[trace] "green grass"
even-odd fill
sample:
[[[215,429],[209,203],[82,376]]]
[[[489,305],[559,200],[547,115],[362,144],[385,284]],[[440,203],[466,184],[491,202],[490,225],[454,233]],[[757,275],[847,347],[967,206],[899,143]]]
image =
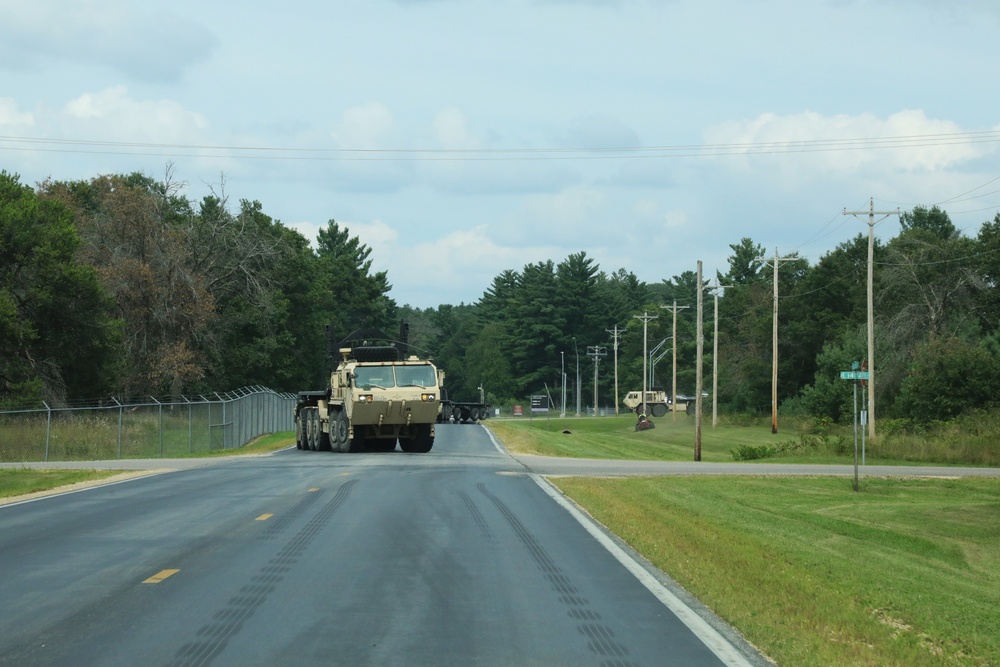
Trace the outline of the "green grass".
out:
[[[865,479],[860,493],[854,493],[849,481],[837,478],[691,477],[610,479],[557,478],[554,483],[609,528],[728,621],[781,666],[839,665],[921,667],[935,665],[979,666],[1000,665],[1000,481],[989,479],[937,480]]]
[[[81,482],[104,479],[119,474],[119,471],[69,470],[0,469],[0,498],[8,498],[52,489]]]
[[[68,470],[0,469],[0,498],[9,497],[53,489],[78,482],[104,479],[120,473],[120,471]],[[289,431],[259,437],[242,448],[196,453],[183,458],[213,457],[264,454],[294,445],[295,432]]]
[[[196,410],[165,410],[161,413],[153,410],[142,410],[125,414],[119,426],[118,412],[96,411],[62,414],[48,423],[43,413],[12,417],[0,416],[0,461],[14,462],[107,460],[145,458],[176,458],[224,453],[244,449],[223,444],[237,441],[237,426],[219,427],[203,405]]]
[[[252,441],[241,448],[233,449],[217,450],[189,455],[193,457],[219,457],[269,453],[295,445],[295,431],[287,431],[262,436]]]
[[[656,428],[639,432],[634,429],[636,418],[631,414],[612,417],[551,419],[489,420],[484,422],[510,450],[518,453],[579,458],[680,461],[694,460],[695,433],[694,418],[679,413],[675,421],[669,416],[653,420]],[[722,462],[734,460],[732,451],[742,446],[759,447],[765,445],[782,451],[766,460],[773,462],[844,463],[853,459],[853,435],[849,438],[841,433],[830,435],[813,435],[806,427],[790,422],[788,426],[779,425],[779,434],[771,434],[770,423],[747,426],[720,422],[715,428],[708,418],[702,427],[701,460]],[[883,462],[868,456],[868,463]]]

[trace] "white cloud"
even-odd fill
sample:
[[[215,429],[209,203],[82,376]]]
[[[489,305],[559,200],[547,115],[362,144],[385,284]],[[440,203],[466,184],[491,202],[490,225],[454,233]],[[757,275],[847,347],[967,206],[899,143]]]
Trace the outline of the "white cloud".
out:
[[[752,156],[754,166],[766,164],[778,170],[782,179],[794,174],[801,176],[803,164],[812,167],[815,176],[821,170],[849,173],[862,169],[917,171],[940,171],[977,158],[992,150],[988,145],[974,143],[962,137],[963,129],[952,121],[927,118],[923,110],[902,110],[883,119],[871,114],[826,116],[813,112],[782,116],[769,112],[751,120],[725,122],[706,130],[704,152],[709,155]],[[743,160],[738,162],[746,167],[752,163]]]
[[[465,150],[479,148],[481,143],[470,133],[468,119],[462,111],[454,107],[448,107],[438,112],[433,119],[432,125],[437,138],[443,148],[450,150]]]
[[[339,122],[332,132],[332,137],[342,149],[369,150],[394,147],[393,141],[398,138],[398,130],[394,117],[387,107],[377,102],[369,102],[363,105],[352,107],[344,111]]]
[[[205,61],[217,45],[217,40],[208,30],[169,10],[151,11],[142,4],[118,0],[35,0],[28,2],[0,0],[0,69],[36,69],[47,63],[94,64],[125,73],[139,81],[175,81],[192,65]]]
[[[129,96],[128,91],[124,86],[114,86],[94,93],[85,93],[69,101],[63,109],[62,122],[71,125],[74,131],[70,136],[85,136],[107,138],[127,138],[149,142],[197,143],[199,137],[209,126],[207,119],[200,113],[189,111],[174,100],[138,100]]]
[[[526,198],[523,207],[523,213],[528,221],[526,225],[534,236],[545,238],[564,236],[568,233],[577,233],[584,234],[602,219],[606,210],[607,198],[606,193],[602,190],[581,185],[575,185],[563,189],[556,193],[533,195]]]
[[[17,101],[12,98],[0,98],[0,126],[15,125],[34,125],[34,118],[32,113],[19,111]]]

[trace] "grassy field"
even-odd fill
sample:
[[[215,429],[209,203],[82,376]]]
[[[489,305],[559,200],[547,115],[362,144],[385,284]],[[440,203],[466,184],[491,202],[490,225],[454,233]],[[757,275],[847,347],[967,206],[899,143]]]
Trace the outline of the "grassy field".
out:
[[[849,481],[837,478],[710,477],[696,476],[622,479],[556,478],[555,484],[610,529],[738,629],[778,665],[795,667],[840,665],[916,667],[938,665],[975,666],[1000,665],[1000,483],[996,480],[868,479],[861,494],[852,493]]]
[[[679,413],[675,422],[668,416],[655,420],[655,429],[638,432],[634,431],[635,415],[626,414],[616,417],[548,419],[490,420],[485,422],[509,450],[520,453],[581,458],[680,461],[693,461],[695,434],[693,418]],[[773,462],[842,463],[853,461],[854,442],[853,434],[815,434],[797,425],[780,426],[777,434],[770,433],[770,424],[753,426],[722,424],[713,428],[709,419],[702,429],[702,461],[730,462],[734,460],[732,451],[741,447],[771,447],[775,453],[766,460]],[[888,463],[868,456],[868,463]]]
[[[0,498],[8,498],[71,485],[80,482],[104,479],[120,473],[118,471],[74,470],[0,469]]]
[[[672,477],[607,479],[561,478],[553,480],[569,497],[742,632],[754,644],[781,666],[1000,666],[1000,479],[865,479],[859,494],[841,477]],[[654,430],[635,433],[632,415],[619,418],[545,419],[486,422],[508,449],[522,453],[573,457],[689,461],[693,459],[694,431],[690,421],[659,419]],[[703,427],[702,461],[733,461],[733,450],[742,447],[772,447],[770,462],[845,463],[853,460],[853,435],[822,435],[787,427],[776,435],[762,425]],[[868,462],[885,464],[913,462],[868,456]],[[946,452],[936,451],[933,458],[956,463]]]
[[[24,468],[17,469],[0,469],[0,498],[6,498],[53,489],[74,484],[78,482],[104,479],[120,473],[116,470],[39,470]],[[242,448],[191,454],[190,458],[246,455],[266,453],[294,445],[294,432],[282,432],[261,437]]]

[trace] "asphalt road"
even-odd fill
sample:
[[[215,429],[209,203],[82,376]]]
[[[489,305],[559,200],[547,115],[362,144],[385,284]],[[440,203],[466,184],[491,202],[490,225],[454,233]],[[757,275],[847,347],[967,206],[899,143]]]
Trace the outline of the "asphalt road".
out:
[[[395,453],[336,454],[286,450],[271,456],[168,464],[191,468],[0,507],[0,665],[169,665],[529,665],[594,667],[760,665],[764,662],[730,630],[570,506],[545,481],[496,447],[486,429],[468,425],[441,425],[433,451],[424,455]],[[117,467],[163,467],[163,462],[118,463]]]

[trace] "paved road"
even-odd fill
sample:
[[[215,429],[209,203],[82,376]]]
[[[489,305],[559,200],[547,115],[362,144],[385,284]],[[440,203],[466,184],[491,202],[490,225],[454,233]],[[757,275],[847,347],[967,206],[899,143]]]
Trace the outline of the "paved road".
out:
[[[344,455],[287,450],[272,456],[218,461],[168,462],[175,472],[0,507],[0,665],[200,665],[592,665],[596,667],[760,665],[763,661],[721,624],[664,583],[659,574],[633,560],[627,549],[586,521],[539,477],[498,449],[485,429],[466,425],[442,425],[433,451],[425,456],[394,453]],[[163,468],[163,462],[120,462],[115,467]]]

